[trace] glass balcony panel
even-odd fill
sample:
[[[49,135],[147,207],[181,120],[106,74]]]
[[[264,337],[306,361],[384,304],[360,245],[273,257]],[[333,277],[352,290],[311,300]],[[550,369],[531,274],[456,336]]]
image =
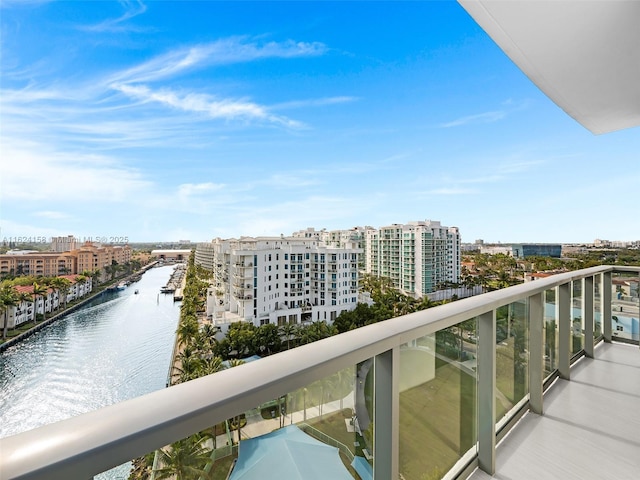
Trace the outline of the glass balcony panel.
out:
[[[598,343],[601,338],[603,334],[602,321],[603,316],[602,313],[602,299],[601,290],[602,274],[594,275],[594,301],[593,305],[594,311],[594,344]]]
[[[233,464],[233,470],[242,470],[244,466],[243,452],[258,452],[258,457],[278,455],[284,463],[290,455],[283,455],[291,442],[303,442],[309,456],[320,458],[325,464],[308,466],[314,469],[325,468],[328,476],[334,479],[336,471],[341,474],[340,478],[360,478],[358,472],[366,470],[371,474],[373,466],[373,421],[373,359],[350,368],[347,368],[229,419],[215,426],[208,427],[197,436],[176,442],[164,449],[164,453],[152,453],[135,462],[143,462],[158,474],[167,473],[161,478],[226,478]],[[179,474],[177,470],[172,473],[162,469],[175,468],[172,463],[179,447],[183,460],[176,457],[175,461],[185,463],[184,458],[189,459],[190,469]],[[123,475],[115,477],[108,472],[103,473],[102,480],[125,478],[126,470]],[[326,453],[326,445],[333,447],[334,451]]]
[[[632,273],[617,273],[612,275],[612,301],[611,305],[612,315],[612,338],[622,341],[633,342],[638,342],[640,338],[639,333],[639,324],[638,320],[640,316],[638,298],[638,276]]]
[[[365,471],[372,475],[373,463],[373,415],[374,377],[373,358],[354,366],[339,371],[334,374],[312,383],[286,396],[286,412],[283,416],[282,426],[295,425],[302,431],[322,443],[336,448],[345,470],[354,478],[358,478],[358,472]],[[273,428],[281,428],[279,423]]]
[[[528,356],[529,328],[527,303],[523,300],[500,307],[496,310],[496,421],[501,419],[521,400],[528,394]]]
[[[571,317],[572,321],[571,334],[571,354],[574,355],[581,351],[584,346],[584,326],[583,299],[583,289],[582,280],[577,280],[572,282],[571,287]]]
[[[206,429],[200,432],[185,438],[177,440],[159,450],[155,450],[124,464],[94,476],[94,480],[119,480],[127,478],[180,478],[207,479],[226,478],[231,466],[238,456],[238,448],[234,433],[230,428],[231,420],[220,425]]]
[[[556,289],[545,290],[544,297],[544,360],[545,378],[557,369],[558,365],[559,345],[558,338],[558,310],[556,300]]]
[[[418,339],[400,347],[400,393],[399,458],[401,478],[408,480],[420,480],[426,478],[440,478],[470,449],[476,449],[477,435],[476,413],[477,409],[476,350],[477,338],[477,322],[475,318],[452,327]]]

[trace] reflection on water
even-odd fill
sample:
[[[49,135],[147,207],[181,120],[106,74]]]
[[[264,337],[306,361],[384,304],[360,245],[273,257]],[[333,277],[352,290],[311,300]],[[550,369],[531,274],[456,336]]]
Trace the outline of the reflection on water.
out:
[[[173,267],[159,267],[146,272],[140,281],[121,292],[105,294],[88,305],[49,326],[0,354],[0,437],[5,437],[160,389],[165,387],[179,312],[179,304],[173,302],[172,296],[158,293],[169,277]],[[128,467],[121,467],[99,477],[112,479],[127,478]],[[133,294],[136,288],[140,294]]]

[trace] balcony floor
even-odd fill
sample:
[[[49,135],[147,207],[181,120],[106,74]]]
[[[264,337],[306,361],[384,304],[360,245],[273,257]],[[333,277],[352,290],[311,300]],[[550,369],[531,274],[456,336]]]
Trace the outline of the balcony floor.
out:
[[[553,479],[573,480],[596,479],[634,480],[640,477],[640,348],[621,344],[600,344],[595,350],[595,359],[582,358],[571,370],[571,380],[558,380],[544,396],[544,412],[543,416],[527,413],[497,448],[496,472],[493,477],[477,469],[469,478],[473,480],[483,480],[494,478],[502,480]]]

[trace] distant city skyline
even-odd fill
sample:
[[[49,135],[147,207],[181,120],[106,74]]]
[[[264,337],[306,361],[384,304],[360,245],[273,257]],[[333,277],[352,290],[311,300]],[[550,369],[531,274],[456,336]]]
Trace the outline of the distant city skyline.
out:
[[[640,180],[638,127],[596,137],[578,124],[535,87],[456,2],[64,2],[3,0],[0,9],[0,116],[0,238],[48,238],[72,234],[79,238],[127,238],[129,242],[208,241],[216,237],[284,235],[309,227],[336,230],[368,225],[378,227],[418,220],[436,220],[459,229],[464,244],[481,238],[487,243],[593,243],[595,239],[640,240],[634,200]]]

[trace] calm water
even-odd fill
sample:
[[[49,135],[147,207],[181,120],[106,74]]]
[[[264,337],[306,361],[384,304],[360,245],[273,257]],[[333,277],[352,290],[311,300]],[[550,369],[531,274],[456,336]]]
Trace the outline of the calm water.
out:
[[[160,288],[165,285],[173,269],[169,266],[152,269],[145,273],[140,281],[120,292],[104,295],[90,304],[60,320],[0,354],[0,437],[5,437],[160,389],[165,387],[179,313],[179,303],[174,303],[171,295],[158,295]],[[99,477],[113,479],[126,478],[129,466],[123,466]],[[136,288],[140,294],[133,294]]]

